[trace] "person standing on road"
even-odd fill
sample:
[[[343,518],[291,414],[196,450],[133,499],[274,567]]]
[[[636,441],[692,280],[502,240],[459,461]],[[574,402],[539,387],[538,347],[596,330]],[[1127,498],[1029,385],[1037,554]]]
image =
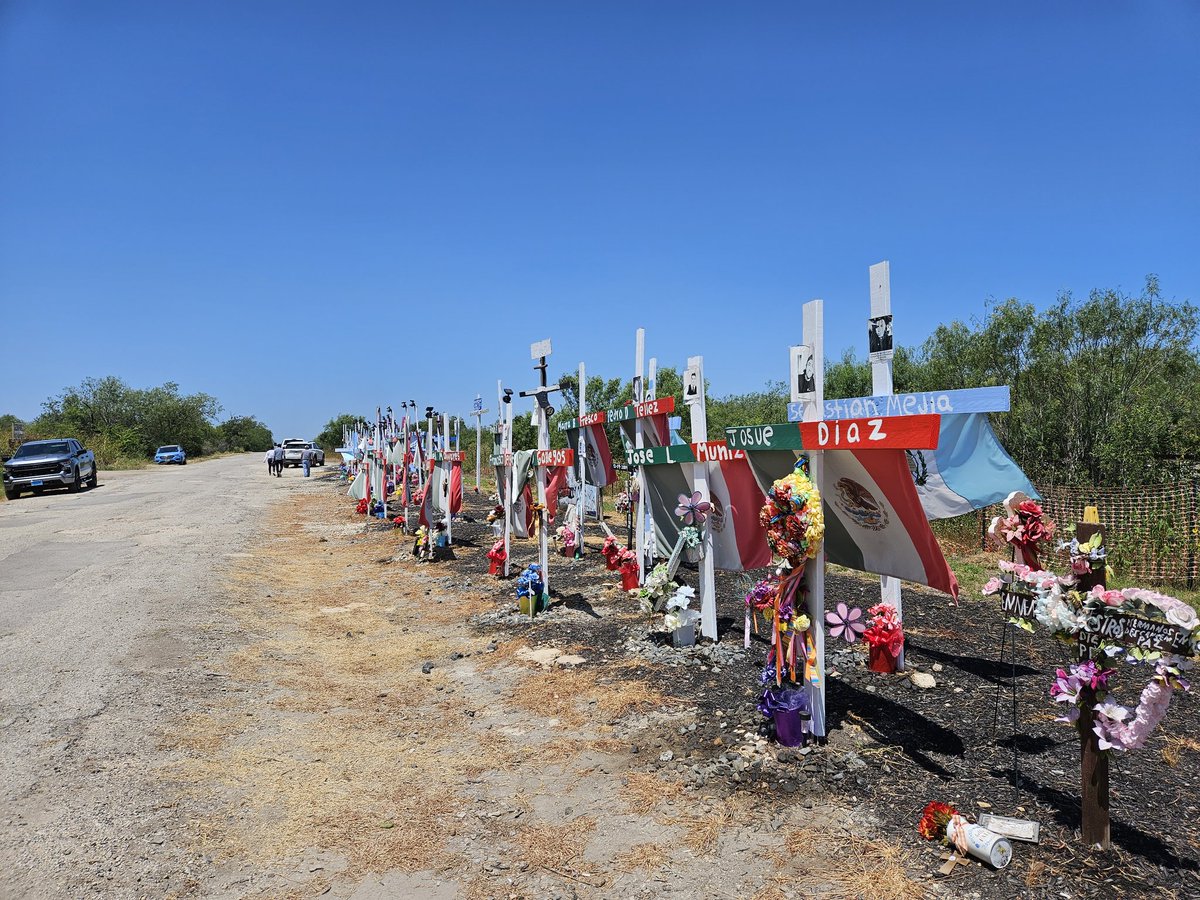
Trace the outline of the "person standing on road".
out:
[[[276,477],[281,477],[284,465],[283,465],[285,453],[281,445],[276,444],[273,453],[275,468],[275,473]]]
[[[274,474],[274,447],[267,449],[265,456],[265,461],[268,467],[268,472],[269,476]]]
[[[303,474],[306,478],[310,476],[310,468],[314,454],[310,447],[302,450],[301,460],[303,469]]]

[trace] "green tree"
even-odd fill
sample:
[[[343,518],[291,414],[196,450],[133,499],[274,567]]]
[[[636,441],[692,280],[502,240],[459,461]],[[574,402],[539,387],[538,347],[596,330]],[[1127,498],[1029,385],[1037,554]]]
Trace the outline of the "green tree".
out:
[[[350,414],[340,414],[329,421],[315,439],[315,443],[328,453],[332,453],[343,444],[343,427],[353,428],[357,426],[362,417]]]
[[[217,426],[220,449],[233,452],[264,451],[274,445],[273,435],[268,427],[253,417],[243,416],[228,418]]]
[[[181,395],[177,384],[169,382],[159,387],[142,390],[132,388],[119,378],[110,376],[103,378],[89,378],[43,403],[43,412],[31,426],[40,434],[76,437],[91,445],[105,465],[128,458],[145,459],[161,444],[180,443],[191,456],[198,456],[215,448],[218,436],[212,421],[221,409],[217,400],[206,394]]]
[[[898,391],[953,389],[998,385],[1011,386],[1011,411],[993,416],[999,439],[1034,481],[1110,485],[1134,485],[1191,476],[1200,455],[1200,363],[1196,349],[1200,312],[1189,302],[1164,302],[1156,277],[1148,276],[1140,295],[1133,296],[1114,290],[1094,290],[1082,302],[1064,292],[1041,314],[1033,305],[1013,298],[989,305],[985,318],[967,323],[955,321],[939,326],[919,349],[897,348],[893,377]],[[869,392],[869,366],[848,354],[826,370],[826,396],[860,396]]]

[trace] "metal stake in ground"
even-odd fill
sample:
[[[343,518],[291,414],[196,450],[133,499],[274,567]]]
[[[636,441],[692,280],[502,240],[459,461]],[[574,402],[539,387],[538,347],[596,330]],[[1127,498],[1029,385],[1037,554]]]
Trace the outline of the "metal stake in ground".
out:
[[[533,397],[536,403],[535,414],[538,430],[538,450],[549,450],[549,418],[554,412],[548,401],[549,394],[561,390],[561,385],[547,385],[547,358],[552,352],[550,338],[531,344],[531,358],[539,361],[533,368],[539,372],[539,386],[533,390],[520,392],[520,397]],[[546,509],[546,468],[538,465],[537,470],[539,512],[539,559],[546,597],[550,595],[547,532],[553,518],[553,511]],[[535,606],[535,601],[531,599],[531,612]]]

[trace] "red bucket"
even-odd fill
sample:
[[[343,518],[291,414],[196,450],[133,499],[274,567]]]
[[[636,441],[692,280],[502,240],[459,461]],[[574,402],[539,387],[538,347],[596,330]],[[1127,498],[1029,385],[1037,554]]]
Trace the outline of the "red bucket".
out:
[[[869,671],[888,674],[896,673],[897,659],[885,645],[869,645],[868,667]]]
[[[627,591],[634,590],[639,587],[639,573],[635,570],[630,572],[622,572],[622,588]]]

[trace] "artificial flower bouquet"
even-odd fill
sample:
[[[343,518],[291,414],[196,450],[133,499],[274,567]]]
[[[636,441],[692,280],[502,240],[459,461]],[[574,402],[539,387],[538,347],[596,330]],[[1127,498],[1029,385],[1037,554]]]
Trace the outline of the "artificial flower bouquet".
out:
[[[545,586],[540,565],[535,563],[528,566],[516,580],[516,592],[519,608],[522,613],[531,616],[538,611],[545,608],[547,604],[547,599],[544,594]]]
[[[1054,536],[1056,529],[1055,523],[1046,516],[1041,506],[1019,490],[1010,494],[1003,503],[1006,515],[994,517],[989,528],[989,533],[997,543],[1012,545],[1019,557],[1017,561],[1037,570],[1041,569],[1041,560]]]
[[[639,587],[635,586],[630,592],[635,596],[642,611],[648,614],[662,612],[668,600],[681,587],[670,578],[668,566],[663,562],[654,567],[646,579],[644,584]]]
[[[618,568],[622,578],[622,588],[627,591],[637,590],[639,586],[640,567],[638,561],[636,552],[628,548],[619,551],[617,556]]]
[[[957,809],[941,801],[932,801],[926,805],[917,826],[919,834],[927,840],[938,841],[952,846],[955,853],[961,856],[970,855],[998,869],[1006,868],[1012,860],[1012,847],[1008,839],[979,825],[967,822]]]
[[[504,564],[508,557],[503,540],[497,540],[486,554],[489,561],[489,574],[494,575],[503,575]]]
[[[357,502],[356,507],[356,513],[360,515],[366,515],[369,507],[369,501],[364,497]]]
[[[620,566],[619,555],[622,549],[614,536],[607,536],[604,541],[600,552],[605,561],[606,568],[610,571],[616,571]]]
[[[679,647],[692,645],[695,641],[695,628],[701,617],[700,612],[689,607],[696,594],[695,589],[689,586],[680,586],[667,601],[663,624],[671,634],[673,645]]]
[[[1060,639],[1084,647],[1087,658],[1058,670],[1049,692],[1055,703],[1066,704],[1066,713],[1057,720],[1078,728],[1085,739],[1094,735],[1099,750],[1125,752],[1142,748],[1167,711],[1174,692],[1191,690],[1185,675],[1200,644],[1200,619],[1191,606],[1176,598],[1134,587],[1111,591],[1103,585],[1109,569],[1101,532],[1058,545],[1070,554],[1070,572],[1064,576],[1040,569],[1041,546],[1053,536],[1054,524],[1046,520],[1040,506],[1016,492],[1004,502],[1009,515],[993,521],[992,534],[1016,547],[1022,557],[1016,562],[1000,561],[1001,577],[992,579],[984,586],[983,595],[1021,594],[1032,601],[1008,621],[1032,631],[1035,621]],[[1150,671],[1135,708],[1120,705],[1111,696],[1110,680],[1117,672],[1107,665],[1121,662]]]
[[[701,555],[701,546],[702,536],[700,531],[696,526],[686,525],[680,529],[678,538],[684,558],[690,563],[697,563]]]
[[[804,560],[816,557],[824,532],[824,521],[820,495],[813,483],[803,471],[797,469],[784,478],[774,482],[766,503],[760,512],[760,522],[766,527],[768,543],[775,555],[792,563],[793,568],[802,567]]]
[[[557,528],[555,534],[561,546],[561,552],[563,556],[573,557],[576,551],[577,539],[576,533],[574,529],[567,525],[562,525]]]
[[[881,603],[869,608],[868,613],[870,617],[862,636],[869,646],[868,670],[876,672],[891,673],[896,672],[897,662],[903,648],[904,635],[900,618],[895,606],[887,603]]]
[[[616,511],[623,514],[628,513],[632,508],[632,501],[629,491],[623,490],[617,493],[614,502],[614,506]]]
[[[413,550],[413,556],[419,559],[425,558],[429,556],[431,550],[429,541],[428,528],[424,525],[420,525],[415,532]]]

